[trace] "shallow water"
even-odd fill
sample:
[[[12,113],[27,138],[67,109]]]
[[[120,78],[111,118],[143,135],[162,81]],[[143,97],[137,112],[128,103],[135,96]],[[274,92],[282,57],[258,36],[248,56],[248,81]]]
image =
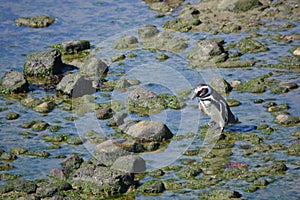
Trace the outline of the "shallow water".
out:
[[[163,18],[156,18],[157,13],[148,9],[147,3],[139,0],[129,1],[122,0],[118,1],[54,1],[45,0],[41,1],[18,1],[1,2],[0,11],[0,43],[1,47],[0,52],[0,76],[10,69],[21,71],[27,55],[33,52],[41,51],[54,44],[74,39],[87,39],[95,46],[92,48],[101,48],[97,55],[100,59],[108,59],[115,54],[124,52],[114,50],[110,47],[124,34],[137,35],[137,27],[146,24],[153,24],[160,27],[165,19],[172,18],[172,13]],[[213,76],[222,76],[228,81],[237,79],[246,80],[270,72],[276,72],[276,70],[263,68],[243,69],[219,69],[215,68],[203,69],[192,69],[185,58],[185,54],[199,39],[216,37],[207,33],[188,33],[176,35],[189,38],[189,48],[181,54],[177,55],[166,52],[171,58],[164,62],[156,61],[155,54],[140,48],[129,52],[139,55],[133,59],[127,58],[122,66],[115,63],[110,63],[110,69],[116,72],[125,73],[125,78],[135,78],[140,80],[142,86],[149,87],[156,93],[168,92],[177,95],[179,91],[192,88],[200,82],[208,82]],[[0,106],[7,106],[8,110],[0,112],[0,148],[6,150],[17,145],[35,151],[48,150],[52,155],[46,159],[21,156],[11,164],[16,167],[8,173],[21,174],[23,179],[47,178],[50,169],[60,167],[60,159],[53,158],[59,155],[75,153],[81,154],[85,158],[92,157],[93,145],[87,143],[77,146],[62,145],[60,149],[50,150],[46,149],[51,145],[42,140],[41,133],[52,134],[49,130],[43,131],[31,139],[26,139],[18,134],[26,130],[19,127],[22,123],[37,119],[41,119],[41,115],[20,105],[20,103],[12,100],[10,101],[0,98]],[[277,103],[288,103],[291,108],[289,112],[296,116],[300,116],[299,97],[299,89],[280,95],[273,95],[268,92],[258,95],[233,91],[230,96],[242,102],[241,106],[232,108],[242,122],[241,126],[250,127],[258,125],[263,122],[273,126],[273,117],[262,106],[252,103],[256,99],[275,98]],[[186,100],[187,106],[180,111],[168,110],[148,118],[165,122],[174,134],[185,134],[189,132],[198,132],[198,127],[208,122],[208,118],[200,116],[196,101]],[[72,135],[81,135],[87,130],[93,129],[105,135],[110,135],[114,131],[105,125],[107,121],[96,120],[94,115],[89,115],[79,118],[73,122],[64,118],[74,114],[56,109],[42,119],[52,125],[59,125],[64,127],[54,134],[66,133]],[[266,199],[275,198],[295,199],[300,196],[299,183],[300,170],[290,165],[287,174],[264,189],[259,190],[254,193],[243,192],[243,197],[251,199]],[[199,141],[194,138],[189,138],[179,142],[173,140],[164,151],[141,155],[147,162],[147,168],[151,169],[179,163],[178,159],[187,148],[193,149]],[[271,51],[255,54],[246,54],[240,59],[260,59],[262,64],[272,64],[278,62],[279,57],[290,55],[288,50],[300,44],[296,40],[289,44],[284,42],[279,43],[265,37],[259,37],[258,39],[268,44]],[[47,28],[35,29],[24,27],[17,27],[13,21],[19,17],[30,16],[42,14],[51,15],[57,19],[55,23]],[[278,131],[272,133],[267,141],[274,142],[279,141],[288,146],[292,143],[294,139],[289,134],[294,130],[299,130],[299,127],[289,128],[287,134],[285,128],[277,127]],[[197,190],[182,194],[170,192],[164,192],[159,198],[190,199],[199,197]],[[261,161],[242,157],[237,143],[233,149],[232,161],[250,163],[253,167]],[[95,94],[99,101],[106,102],[113,100],[125,101],[128,93],[115,91],[111,94],[111,98],[101,97],[99,92]],[[216,36],[223,39],[227,44],[237,41],[249,34],[242,32],[238,34],[220,34]],[[280,74],[279,79],[292,81],[300,84],[299,72]],[[19,119],[11,121],[5,119],[6,114],[12,110],[22,115]],[[288,156],[277,152],[274,156],[280,160],[297,161],[297,157]],[[286,35],[297,33],[300,25],[298,21],[295,28],[275,32]],[[275,34],[273,30],[262,29],[257,32],[264,35]],[[45,96],[45,91],[35,91],[28,94],[32,96]],[[139,194],[136,199],[157,199],[157,197],[149,197]],[[224,187],[240,191],[234,184],[228,183]],[[119,78],[115,73],[107,75],[110,80]],[[128,119],[141,118],[131,114]],[[271,24],[281,24],[285,21],[278,21]],[[9,106],[6,102],[12,102]],[[187,1],[194,3],[198,1]]]

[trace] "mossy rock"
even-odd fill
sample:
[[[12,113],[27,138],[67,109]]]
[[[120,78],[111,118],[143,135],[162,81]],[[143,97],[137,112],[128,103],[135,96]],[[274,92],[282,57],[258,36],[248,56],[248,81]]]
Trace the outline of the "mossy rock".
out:
[[[19,146],[13,146],[10,151],[12,152],[10,153],[13,153],[15,155],[20,155],[25,154],[28,150]]]
[[[258,93],[264,93],[268,86],[269,86],[274,82],[271,80],[267,80],[274,74],[270,73],[267,73],[269,74],[264,75],[251,79],[246,82],[239,85],[236,89],[239,91],[243,92]]]
[[[287,151],[285,152],[289,155],[296,156],[300,156],[300,142],[296,142],[294,143],[288,147]]]
[[[43,121],[37,120],[35,121],[34,122],[34,123],[31,127],[31,129],[34,131],[38,131],[36,132],[41,131],[42,131],[46,130],[49,125],[48,123]]]
[[[67,144],[74,145],[80,145],[84,143],[84,140],[80,137],[69,137],[66,142]]]
[[[139,187],[138,187],[137,191],[143,193],[162,193],[165,189],[165,187],[162,181],[156,180],[150,180],[146,182]]]
[[[50,153],[46,151],[40,151],[32,152],[34,151],[29,151],[24,154],[26,155],[36,157],[44,158],[48,158],[50,155]]]
[[[17,159],[17,156],[14,154],[10,152],[3,152],[0,157],[0,160],[8,161],[12,161]]]
[[[9,112],[6,116],[5,118],[8,120],[14,120],[19,118],[20,116],[18,113],[14,112]]]
[[[27,193],[28,194],[35,193],[37,188],[37,184],[33,181],[29,181],[20,180],[13,182],[14,189],[15,191]]]
[[[198,164],[194,164],[183,168],[176,173],[180,178],[189,179],[194,178],[202,172],[201,166]]]
[[[34,28],[42,28],[47,27],[54,23],[56,19],[50,16],[40,15],[39,16],[27,17],[22,17],[18,19],[15,20],[16,25],[19,26],[26,26]]]
[[[238,47],[243,54],[248,53],[252,53],[265,52],[269,50],[266,46],[258,41],[254,40],[250,38],[245,38],[241,40],[237,43],[237,45]]]
[[[68,140],[69,136],[70,135],[64,134],[59,134],[57,135],[50,135],[46,136],[43,138],[46,142],[57,143],[64,142]]]

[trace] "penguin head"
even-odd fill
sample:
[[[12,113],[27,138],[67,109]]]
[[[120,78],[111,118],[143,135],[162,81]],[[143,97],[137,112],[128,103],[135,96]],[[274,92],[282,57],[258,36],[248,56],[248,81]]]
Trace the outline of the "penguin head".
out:
[[[209,85],[205,84],[201,84],[197,86],[194,90],[194,91],[193,95],[191,99],[195,99],[197,97],[201,99],[201,98],[205,98],[209,96],[210,94],[211,96],[211,89]]]

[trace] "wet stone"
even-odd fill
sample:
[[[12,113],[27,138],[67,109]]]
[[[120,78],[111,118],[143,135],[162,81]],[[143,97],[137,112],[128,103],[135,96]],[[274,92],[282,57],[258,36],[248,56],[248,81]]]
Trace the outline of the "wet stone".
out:
[[[46,130],[49,125],[47,122],[36,120],[38,121],[35,121],[33,125],[31,127],[32,131],[37,131],[37,132]]]
[[[69,137],[66,141],[67,144],[72,145],[82,145],[84,143],[84,139],[83,139],[80,137]]]
[[[23,93],[29,91],[29,86],[27,81],[23,74],[20,72],[12,70],[10,70],[4,74],[1,80],[0,89],[0,93]]]
[[[26,26],[34,28],[42,28],[47,27],[54,23],[56,19],[50,16],[40,15],[39,16],[27,17],[22,17],[15,20],[15,22],[17,26]]]
[[[120,39],[116,44],[114,44],[113,48],[121,50],[124,49],[134,49],[138,47],[138,39],[134,36],[127,35],[123,35]]]
[[[108,70],[108,68],[107,64],[97,57],[95,56],[88,56],[84,61],[83,65],[80,67],[79,72],[82,75],[86,77],[92,77],[97,76],[95,77],[100,77],[105,74]]]
[[[210,83],[208,84],[219,93],[221,94],[225,94],[229,93],[232,89],[231,85],[223,78],[219,77],[213,77]]]
[[[99,110],[98,111],[97,109],[95,113],[97,118],[101,120],[110,119],[113,115],[113,110],[110,108],[104,108]]]
[[[0,157],[0,160],[7,161],[12,161],[17,159],[17,156],[15,154],[8,152],[3,152]]]
[[[159,31],[155,25],[147,24],[149,25],[145,25],[139,28],[138,33],[139,37],[143,39],[151,38],[157,35],[158,35]]]
[[[150,180],[146,182],[137,189],[139,192],[146,193],[162,193],[165,189],[164,185],[161,181],[157,180]]]
[[[225,199],[236,198],[240,198],[242,196],[239,192],[230,190],[222,189],[218,190],[215,190],[210,193],[210,196],[218,199]]]
[[[67,41],[62,43],[61,45],[61,49],[65,52],[69,54],[77,53],[84,50],[89,49],[90,49],[90,42],[86,40],[70,40],[72,41]]]
[[[73,154],[71,155],[70,155],[61,162],[61,164],[64,168],[72,170],[74,169],[78,169],[83,162],[83,159],[78,156],[79,155]]]
[[[275,121],[277,123],[280,125],[293,126],[299,122],[300,121],[299,118],[292,116],[288,114],[280,114],[276,116]]]
[[[256,40],[254,40],[250,38],[245,38],[241,40],[236,44],[242,53],[253,53],[264,52],[269,50],[265,45]]]
[[[11,151],[12,154],[16,155],[20,155],[25,154],[28,150],[19,146],[13,146],[10,151]]]
[[[300,156],[300,142],[298,141],[294,143],[289,146],[286,152],[288,155],[299,156]]]
[[[8,120],[14,120],[19,118],[20,116],[18,113],[14,112],[9,112],[6,116],[5,118]]]

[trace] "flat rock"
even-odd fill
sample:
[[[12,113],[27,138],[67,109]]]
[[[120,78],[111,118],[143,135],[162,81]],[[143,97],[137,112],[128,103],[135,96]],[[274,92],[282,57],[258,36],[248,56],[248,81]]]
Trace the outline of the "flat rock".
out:
[[[54,23],[56,19],[50,16],[40,15],[41,16],[26,17],[22,17],[15,20],[16,25],[19,26],[26,26],[34,28],[42,28],[47,27]]]

